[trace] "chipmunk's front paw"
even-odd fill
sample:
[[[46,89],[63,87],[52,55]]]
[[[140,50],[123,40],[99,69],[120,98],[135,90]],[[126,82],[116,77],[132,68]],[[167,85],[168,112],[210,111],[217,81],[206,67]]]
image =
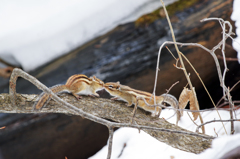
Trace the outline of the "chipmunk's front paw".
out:
[[[112,98],[110,99],[112,100],[118,100],[118,97],[114,97]]]
[[[82,98],[83,97],[77,94],[73,94],[76,98],[77,100]]]
[[[132,106],[132,103],[126,103],[125,105],[128,107]]]
[[[99,95],[97,94],[92,94],[87,96],[90,96],[96,98],[94,97],[99,97]]]

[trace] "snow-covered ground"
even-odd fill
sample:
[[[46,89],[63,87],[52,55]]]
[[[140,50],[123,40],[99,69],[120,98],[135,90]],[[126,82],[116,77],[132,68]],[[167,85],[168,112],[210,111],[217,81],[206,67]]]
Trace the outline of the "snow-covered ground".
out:
[[[70,51],[93,38],[105,33],[111,29],[122,23],[133,21],[143,14],[148,13],[156,9],[160,6],[159,0],[86,0],[43,0],[39,1],[25,0],[10,0],[0,0],[0,57],[21,65],[25,71],[30,71]],[[166,3],[167,4],[177,0],[167,0]]]
[[[170,158],[179,159],[218,159],[230,150],[239,146],[240,146],[240,122],[235,122],[235,130],[236,135],[231,136],[226,135],[221,122],[220,124],[218,122],[205,125],[206,130],[206,134],[211,135],[216,137],[216,134],[220,137],[216,139],[213,142],[212,148],[208,149],[202,153],[199,154],[195,154],[179,150],[157,140],[141,130],[140,134],[137,129],[129,128],[121,128],[114,132],[113,141],[112,155],[111,159],[115,159],[119,158],[126,159],[160,159],[158,158],[167,159],[172,159]],[[191,121],[186,113],[185,113],[179,123],[179,126],[192,131],[196,131],[196,125]],[[204,122],[209,121],[215,119],[220,119],[215,110],[210,112],[206,112],[202,114]],[[107,146],[105,146],[96,154],[89,159],[93,159],[106,158],[107,154]],[[174,112],[171,110],[163,110],[161,114],[166,119],[171,116]],[[223,120],[229,119],[229,111],[219,111],[220,115]],[[228,134],[229,135],[230,123],[224,123],[224,124]],[[168,120],[168,121],[174,124],[176,120],[174,117]],[[240,117],[240,109],[236,112],[238,120]],[[195,122],[199,125],[199,119]],[[124,144],[127,146],[123,149]],[[122,155],[119,157],[120,153]]]

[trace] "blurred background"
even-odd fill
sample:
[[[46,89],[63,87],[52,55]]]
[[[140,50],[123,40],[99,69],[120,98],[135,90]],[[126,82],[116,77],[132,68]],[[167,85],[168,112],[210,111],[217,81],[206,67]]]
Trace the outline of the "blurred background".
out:
[[[54,0],[36,1],[24,0],[20,1],[14,0],[10,1],[0,0],[0,93],[8,93],[8,80],[13,68],[18,67],[39,79],[44,84],[49,87],[58,84],[63,84],[72,74],[85,74],[89,76],[95,75],[105,82],[114,82],[119,81],[136,89],[152,92],[153,88],[158,50],[163,42],[172,40],[167,21],[159,0],[90,0],[86,1],[80,0]],[[80,117],[60,114],[0,114],[0,127],[7,126],[0,131],[0,146],[1,158],[7,159],[36,158],[63,158],[67,156],[71,158],[87,158],[93,155],[107,143],[108,131],[105,127]],[[201,19],[208,17],[218,17],[231,22],[235,31],[235,26],[231,18],[233,7],[233,0],[178,0],[167,0],[166,3],[177,41],[185,43],[190,42],[199,43],[211,49],[222,40],[222,29],[218,21],[200,22]],[[189,46],[179,48],[188,58],[201,76],[214,100],[216,102],[223,96],[218,77],[215,64],[210,54],[199,48]],[[157,95],[164,93],[175,82],[180,81],[170,92],[177,98],[187,82],[182,71],[174,68],[175,61],[171,54],[164,48],[161,54],[160,67],[157,89]],[[232,46],[232,40],[228,39],[226,45],[226,57],[233,59],[227,62],[229,70],[226,77],[226,85],[232,87],[240,78],[240,69],[237,57],[237,53]],[[201,109],[213,107],[210,100],[197,77],[188,64],[186,66],[191,75],[191,79],[196,90]],[[29,94],[42,93],[37,88],[27,81],[19,79],[17,83],[17,92]],[[233,100],[239,99],[239,85],[232,92]],[[219,57],[220,64],[223,66],[220,49],[216,53]],[[169,49],[177,56],[173,45],[168,45]]]

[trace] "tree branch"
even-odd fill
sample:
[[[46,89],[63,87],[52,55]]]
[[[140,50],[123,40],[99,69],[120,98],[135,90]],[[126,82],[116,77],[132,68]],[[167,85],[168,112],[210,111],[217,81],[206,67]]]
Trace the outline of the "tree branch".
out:
[[[77,100],[74,96],[67,94],[62,94],[60,97],[65,101],[75,106],[85,112],[104,119],[108,119],[117,122],[122,123],[126,123],[121,125],[113,125],[116,127],[133,127],[141,129],[152,136],[158,140],[167,144],[173,147],[186,151],[194,153],[199,153],[211,146],[211,142],[214,137],[209,136],[192,132],[189,131],[170,123],[163,119],[159,118],[153,118],[143,110],[138,109],[135,117],[135,121],[137,125],[128,124],[133,115],[131,113],[133,108],[126,107],[124,102],[117,101],[113,101],[108,99],[87,97],[84,96],[81,100]],[[17,94],[17,107],[12,106],[9,94],[0,94],[0,113],[37,113],[36,111],[33,111],[32,107],[37,98],[36,99],[37,95]],[[51,100],[48,105],[39,112],[38,113],[60,113],[67,114],[80,115],[78,113],[74,112],[63,107],[58,103],[52,100]],[[151,131],[150,127],[154,127],[156,129]]]

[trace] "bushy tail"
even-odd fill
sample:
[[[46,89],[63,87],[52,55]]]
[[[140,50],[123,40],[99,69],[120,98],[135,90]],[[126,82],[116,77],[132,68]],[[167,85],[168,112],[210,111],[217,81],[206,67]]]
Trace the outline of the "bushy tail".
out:
[[[47,94],[44,92],[43,92],[38,96],[38,100],[34,103],[33,109],[34,107],[34,110],[39,110],[43,108],[50,100],[51,99],[51,95]],[[56,85],[52,87],[49,88],[54,92],[52,93],[54,93],[58,94],[64,92],[66,90],[66,86],[64,85]]]
[[[173,95],[167,94],[163,94],[160,96],[164,97],[164,101],[162,101],[172,106],[173,108],[178,109],[179,109],[179,105],[178,101]],[[181,114],[179,110],[176,110],[177,118],[176,124],[178,124],[179,119],[180,121]]]

